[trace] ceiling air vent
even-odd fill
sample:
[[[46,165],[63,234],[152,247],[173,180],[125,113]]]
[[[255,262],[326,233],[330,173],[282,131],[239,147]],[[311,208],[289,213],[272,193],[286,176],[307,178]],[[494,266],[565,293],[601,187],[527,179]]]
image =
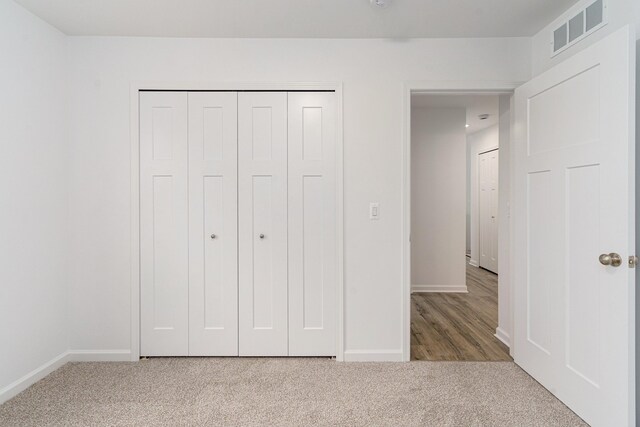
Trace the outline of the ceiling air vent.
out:
[[[603,0],[597,0],[581,11],[570,17],[557,28],[553,31],[552,44],[552,57],[571,46],[575,44],[593,32],[606,25],[605,16],[605,10],[606,6]]]

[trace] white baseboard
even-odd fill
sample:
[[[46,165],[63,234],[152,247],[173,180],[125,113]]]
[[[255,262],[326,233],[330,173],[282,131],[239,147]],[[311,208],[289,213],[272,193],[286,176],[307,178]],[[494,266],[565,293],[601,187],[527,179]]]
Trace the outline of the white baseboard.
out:
[[[33,384],[42,379],[68,362],[68,352],[64,352],[37,368],[3,388],[0,391],[0,404],[4,403],[26,389]]]
[[[83,362],[98,361],[102,362],[111,361],[130,361],[131,355],[130,350],[69,350],[59,355],[15,381],[0,390],[0,404],[4,403],[37,382],[64,365],[68,362]]]
[[[479,267],[479,262],[476,260],[470,259],[469,261],[469,265],[476,267]]]
[[[510,337],[504,330],[499,327],[498,327],[494,336],[498,339],[508,347],[510,347]]]
[[[112,362],[131,361],[131,350],[68,350],[69,357],[69,361],[82,362]]]
[[[469,293],[466,285],[457,286],[435,285],[411,285],[411,293],[420,292],[425,292],[429,293],[438,292],[443,293],[441,292],[448,293]]]
[[[344,362],[403,362],[403,354],[401,350],[346,350],[344,353]]]

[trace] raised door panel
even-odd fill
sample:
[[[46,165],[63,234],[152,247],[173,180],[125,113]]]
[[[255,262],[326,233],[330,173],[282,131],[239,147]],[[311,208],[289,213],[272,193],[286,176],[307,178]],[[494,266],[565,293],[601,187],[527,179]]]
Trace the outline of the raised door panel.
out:
[[[489,165],[487,155],[481,153],[478,157],[479,195],[478,199],[479,207],[479,232],[480,254],[479,265],[484,268],[486,268],[488,261],[489,246],[487,237],[489,234],[489,225],[487,220],[489,208],[488,186],[487,179]]]
[[[194,356],[238,356],[238,277],[237,192],[237,92],[193,92],[188,94],[189,118],[189,317],[189,355]]]
[[[336,286],[337,280],[336,263],[336,184],[335,123],[336,119],[333,93],[288,93],[289,121],[289,169],[288,173],[289,227],[289,355],[294,356],[335,356],[336,346]]]
[[[287,93],[244,92],[238,94],[238,151],[239,257],[239,355],[244,356],[284,356],[288,355],[287,258]]]
[[[140,262],[141,304],[141,356],[188,356],[188,255],[187,156],[187,93],[157,92],[141,92],[140,97]]]
[[[490,158],[489,177],[490,205],[490,235],[489,266],[489,270],[495,273],[498,273],[498,223],[499,219],[498,215],[499,201],[499,150],[495,150],[489,153]]]

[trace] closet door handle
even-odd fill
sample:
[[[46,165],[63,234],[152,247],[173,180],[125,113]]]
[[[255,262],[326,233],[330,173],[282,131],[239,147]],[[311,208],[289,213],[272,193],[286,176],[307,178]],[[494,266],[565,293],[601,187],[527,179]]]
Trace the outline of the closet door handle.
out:
[[[264,234],[260,234],[259,237],[260,239],[264,239],[265,237],[265,235]]]
[[[217,235],[216,237],[216,234],[211,234],[210,238],[212,239],[216,239]]]

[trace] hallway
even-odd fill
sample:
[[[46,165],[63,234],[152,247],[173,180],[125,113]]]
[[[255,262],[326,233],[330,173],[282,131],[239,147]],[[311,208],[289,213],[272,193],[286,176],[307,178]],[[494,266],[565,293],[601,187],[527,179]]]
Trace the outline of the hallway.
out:
[[[467,265],[466,274],[468,293],[413,293],[411,297],[411,360],[444,361],[511,361],[508,348],[494,336],[498,320],[498,276],[486,270]]]

